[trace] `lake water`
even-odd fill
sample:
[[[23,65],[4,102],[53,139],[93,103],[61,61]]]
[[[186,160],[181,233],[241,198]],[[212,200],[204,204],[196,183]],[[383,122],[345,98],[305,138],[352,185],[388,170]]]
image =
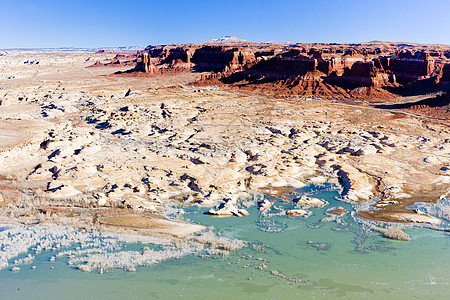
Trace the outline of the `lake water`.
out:
[[[135,273],[118,270],[108,271],[102,274],[81,272],[67,265],[67,259],[61,258],[52,263],[48,260],[55,253],[41,252],[31,264],[20,265],[22,271],[15,273],[8,268],[0,271],[0,299],[203,299],[207,298],[224,299],[407,299],[447,299],[450,289],[450,236],[446,233],[423,228],[416,228],[405,231],[413,238],[408,242],[389,240],[374,232],[368,232],[347,213],[340,222],[319,222],[326,217],[326,208],[341,206],[351,211],[352,205],[335,200],[339,193],[326,186],[312,190],[314,197],[327,200],[330,204],[323,208],[312,208],[313,215],[307,218],[292,218],[280,215],[260,217],[257,207],[249,207],[250,216],[240,218],[234,217],[211,217],[205,214],[206,208],[189,207],[184,218],[193,222],[212,226],[224,236],[247,241],[249,245],[225,257],[217,256],[201,257],[192,255],[165,261],[153,266],[140,268]],[[292,203],[279,200],[274,206],[287,209],[292,207]],[[275,228],[279,228],[282,232],[266,232],[268,222]],[[143,245],[129,245],[129,249],[139,248]],[[299,191],[311,191],[311,187]],[[31,269],[32,264],[38,268]]]

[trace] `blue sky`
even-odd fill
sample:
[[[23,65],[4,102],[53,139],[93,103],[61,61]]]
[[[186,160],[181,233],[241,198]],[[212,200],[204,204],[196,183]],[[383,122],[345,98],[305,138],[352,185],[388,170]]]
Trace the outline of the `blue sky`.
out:
[[[409,42],[450,44],[450,0],[430,0],[426,1],[412,0],[313,0],[309,1],[279,0],[236,0],[222,1],[214,0],[200,1],[161,0],[157,1],[147,0],[78,0],[72,1],[56,0],[0,0],[0,48],[92,47],[123,46],[193,42],[200,42],[226,35],[234,35],[250,41],[299,42],[363,42],[375,40]]]

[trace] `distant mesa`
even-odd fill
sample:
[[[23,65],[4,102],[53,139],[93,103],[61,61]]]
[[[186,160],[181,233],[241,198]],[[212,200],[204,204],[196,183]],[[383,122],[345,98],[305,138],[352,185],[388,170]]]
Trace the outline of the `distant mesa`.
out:
[[[106,61],[102,62],[100,60],[96,60],[96,62],[92,65],[88,67],[105,67],[103,66],[110,67],[108,66],[114,67],[135,66],[141,56],[141,52],[142,51],[138,50],[135,52],[120,52],[114,51],[108,52],[103,49],[99,50],[94,54],[117,54],[111,59],[107,59]]]

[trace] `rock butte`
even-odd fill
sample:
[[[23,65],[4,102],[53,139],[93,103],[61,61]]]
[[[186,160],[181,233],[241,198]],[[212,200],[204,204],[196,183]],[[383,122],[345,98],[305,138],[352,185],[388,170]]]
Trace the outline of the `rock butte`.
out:
[[[342,185],[342,200],[363,203],[380,195],[375,210],[359,211],[358,216],[379,221],[439,224],[440,219],[409,209],[416,202],[437,202],[450,194],[450,177],[447,171],[450,157],[449,113],[447,88],[450,81],[450,50],[448,46],[385,43],[379,42],[360,44],[300,44],[286,45],[239,42],[230,44],[195,44],[147,47],[143,52],[133,53],[34,51],[3,51],[0,60],[0,221],[26,224],[47,223],[86,227],[131,228],[147,234],[162,234],[179,237],[202,230],[202,226],[190,225],[167,220],[163,216],[180,212],[174,206],[195,204],[211,207],[210,214],[244,216],[248,214],[241,203],[264,194],[280,197],[285,193],[312,183],[333,182]],[[302,206],[327,204],[306,198]],[[271,201],[261,203],[261,211],[271,210]]]

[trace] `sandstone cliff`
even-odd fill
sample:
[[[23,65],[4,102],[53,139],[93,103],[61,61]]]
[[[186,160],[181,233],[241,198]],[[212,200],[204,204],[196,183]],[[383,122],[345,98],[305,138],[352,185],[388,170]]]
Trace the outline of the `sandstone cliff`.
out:
[[[257,91],[277,97],[294,96],[357,100],[387,100],[405,96],[413,96],[450,90],[450,47],[443,45],[429,45],[376,42],[356,44],[292,44],[254,43],[244,41],[231,43],[214,43],[148,46],[144,51],[136,54],[118,54],[111,61],[104,64],[97,62],[94,66],[112,65],[121,66],[134,62],[135,68],[126,73],[142,76],[188,72],[201,72],[200,79],[195,85],[219,85],[224,84],[230,87],[251,91]]]

